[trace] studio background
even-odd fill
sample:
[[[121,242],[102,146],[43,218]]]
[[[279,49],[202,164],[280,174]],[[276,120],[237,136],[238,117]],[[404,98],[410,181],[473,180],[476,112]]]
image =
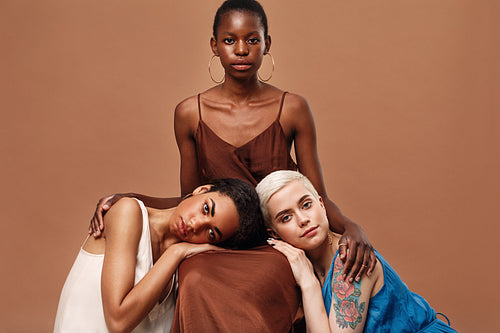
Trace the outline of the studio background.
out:
[[[363,226],[373,244],[395,268],[410,289],[424,296],[437,311],[446,313],[459,332],[492,332],[499,329],[498,312],[500,254],[497,236],[499,229],[499,82],[499,1],[434,0],[402,1],[261,0],[268,17],[276,68],[271,84],[303,96],[308,100],[316,121],[319,153],[328,194],[346,215]],[[85,0],[0,0],[0,107],[1,251],[2,267],[0,309],[0,332],[52,332],[60,290],[81,245],[98,198],[111,193],[132,191],[159,196],[179,195],[179,158],[173,131],[173,113],[176,103],[212,86],[207,69],[212,19],[221,1]],[[264,64],[263,77],[271,69]]]

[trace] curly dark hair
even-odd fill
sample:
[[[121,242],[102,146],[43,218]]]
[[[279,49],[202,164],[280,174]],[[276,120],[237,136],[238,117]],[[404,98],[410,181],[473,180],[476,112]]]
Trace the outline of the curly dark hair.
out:
[[[220,24],[221,17],[225,14],[231,11],[247,11],[252,13],[259,17],[262,25],[264,29],[264,36],[267,37],[268,35],[268,26],[267,17],[265,13],[263,8],[259,2],[254,0],[227,0],[219,7],[217,11],[214,19],[213,28],[213,36],[217,41],[217,30]]]
[[[217,245],[222,247],[234,249],[246,249],[265,244],[267,236],[266,230],[262,213],[260,209],[258,196],[254,187],[242,180],[233,178],[226,178],[222,179],[216,179],[209,182],[212,186],[208,192],[217,192],[230,198],[235,204],[239,217],[239,225],[235,234]]]

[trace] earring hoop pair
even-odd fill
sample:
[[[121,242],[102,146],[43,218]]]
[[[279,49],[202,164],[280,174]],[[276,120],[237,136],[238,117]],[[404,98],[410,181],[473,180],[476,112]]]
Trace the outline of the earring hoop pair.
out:
[[[265,82],[269,81],[272,77],[275,69],[275,62],[273,57],[270,52],[268,52],[263,55],[269,55],[272,63],[272,69],[271,73],[268,78],[263,79],[260,75],[260,73],[256,73],[260,81]],[[224,82],[225,78],[226,77],[222,77],[222,79],[218,81],[214,79],[213,74],[212,76],[211,66],[213,61],[217,56],[213,54],[209,61],[208,66],[208,71],[211,79],[214,83],[219,84]]]

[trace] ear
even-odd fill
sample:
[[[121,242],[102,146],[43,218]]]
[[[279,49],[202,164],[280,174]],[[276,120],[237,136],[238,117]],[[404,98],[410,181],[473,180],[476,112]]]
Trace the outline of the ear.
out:
[[[271,228],[267,228],[266,230],[269,235],[274,238],[279,239],[280,239],[279,235]]]
[[[321,206],[326,212],[326,209],[324,203],[324,202],[321,196],[319,196],[320,207]]]
[[[210,40],[210,44],[212,51],[214,55],[219,56],[217,48],[217,42],[213,36],[212,36]]]
[[[211,189],[212,185],[208,184],[207,185],[203,185],[198,187],[194,190],[193,190],[192,194],[195,195],[196,195],[208,192]]]
[[[271,45],[271,37],[269,34],[265,39],[265,49],[264,54],[265,54],[269,53]]]

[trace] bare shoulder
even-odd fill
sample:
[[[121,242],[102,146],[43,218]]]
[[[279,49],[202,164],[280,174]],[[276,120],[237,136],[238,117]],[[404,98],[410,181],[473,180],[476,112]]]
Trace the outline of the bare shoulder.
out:
[[[306,133],[310,133],[314,132],[314,120],[308,103],[306,99],[299,95],[292,93],[288,93],[285,98],[284,102],[281,116],[280,121],[286,133],[289,128],[291,132],[300,133],[304,132]]]
[[[116,229],[135,231],[142,229],[142,211],[138,201],[134,198],[124,197],[117,201],[109,210],[104,217],[105,218],[106,228],[108,231],[112,231]]]
[[[185,99],[179,103],[177,105],[175,109],[175,118],[178,119],[188,119],[194,116],[198,117],[197,116],[197,111],[198,107],[197,100],[197,96],[195,95]]]
[[[308,110],[309,106],[307,101],[304,97],[297,94],[288,92],[285,98],[285,102],[286,106],[294,109],[307,108]]]
[[[176,135],[178,141],[187,137],[193,136],[196,130],[199,121],[198,108],[197,95],[188,98],[182,101],[176,106],[174,116],[174,128]]]
[[[284,103],[283,107],[282,116],[283,117],[288,120],[295,119],[300,119],[307,118],[311,117],[311,111],[308,103],[306,99],[298,94],[292,93],[287,93]]]
[[[337,256],[334,263],[333,273],[332,284],[334,291],[334,296],[342,298],[344,296],[346,296],[342,294],[344,288],[352,289],[352,291],[358,290],[357,297],[364,299],[368,299],[372,297],[382,288],[384,281],[383,268],[379,260],[377,260],[375,268],[370,276],[363,275],[359,282],[354,281],[352,284],[346,282],[342,282],[339,286],[339,282],[344,280],[340,278],[342,274],[344,267],[344,262],[340,258],[340,256]],[[336,291],[338,292],[336,295]]]

